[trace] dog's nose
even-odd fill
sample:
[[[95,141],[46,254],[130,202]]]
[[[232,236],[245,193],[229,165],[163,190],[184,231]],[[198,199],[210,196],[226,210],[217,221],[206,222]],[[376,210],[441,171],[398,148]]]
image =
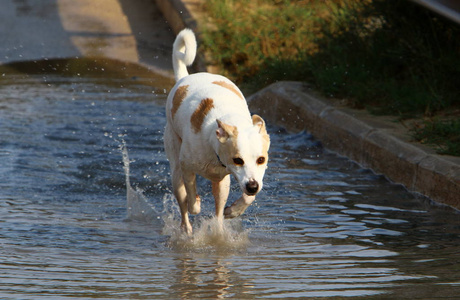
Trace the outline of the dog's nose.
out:
[[[257,193],[259,188],[259,185],[257,181],[253,179],[250,179],[246,185],[246,190],[249,195],[253,195]]]

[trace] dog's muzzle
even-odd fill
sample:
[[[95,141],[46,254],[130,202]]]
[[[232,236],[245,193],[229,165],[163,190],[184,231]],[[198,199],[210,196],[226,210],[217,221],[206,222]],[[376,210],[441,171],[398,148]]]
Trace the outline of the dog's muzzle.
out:
[[[253,179],[250,179],[246,184],[246,190],[247,194],[251,196],[257,194],[257,193],[259,189],[259,185],[257,181]]]

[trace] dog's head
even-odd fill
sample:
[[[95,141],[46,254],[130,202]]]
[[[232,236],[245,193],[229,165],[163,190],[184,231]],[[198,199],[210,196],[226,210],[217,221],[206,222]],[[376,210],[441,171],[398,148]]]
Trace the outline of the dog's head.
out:
[[[267,133],[264,120],[259,115],[252,115],[252,126],[241,128],[227,124],[217,119],[218,127],[216,131],[216,135],[219,142],[219,146],[218,155],[227,168],[236,178],[243,192],[248,195],[255,195],[262,189],[263,183],[263,177],[267,167],[268,157],[268,151],[270,144],[270,139]]]

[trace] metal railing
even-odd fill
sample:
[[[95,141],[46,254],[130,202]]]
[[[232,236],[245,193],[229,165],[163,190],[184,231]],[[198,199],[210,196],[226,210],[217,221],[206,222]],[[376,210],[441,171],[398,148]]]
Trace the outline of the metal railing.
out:
[[[460,24],[460,0],[411,0],[411,1],[423,6],[459,24]]]

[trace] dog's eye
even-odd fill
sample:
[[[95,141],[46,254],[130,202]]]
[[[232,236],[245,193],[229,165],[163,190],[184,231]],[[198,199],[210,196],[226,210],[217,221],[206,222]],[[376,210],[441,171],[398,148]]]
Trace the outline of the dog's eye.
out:
[[[257,164],[259,164],[259,165],[264,163],[265,161],[265,157],[259,157],[257,160]]]
[[[233,160],[234,164],[242,166],[243,164],[244,166],[244,160],[240,158],[233,158]]]

